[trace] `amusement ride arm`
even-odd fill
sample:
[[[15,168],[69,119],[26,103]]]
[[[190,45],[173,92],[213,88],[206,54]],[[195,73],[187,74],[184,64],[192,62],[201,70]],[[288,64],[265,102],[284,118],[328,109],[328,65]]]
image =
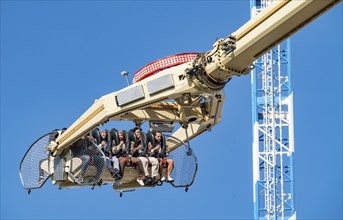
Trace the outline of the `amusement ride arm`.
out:
[[[198,55],[194,60],[177,66],[162,70],[158,73],[133,84],[119,91],[108,94],[100,98],[55,141],[50,143],[49,148],[53,155],[58,155],[68,146],[94,128],[105,123],[110,120],[126,120],[133,121],[139,124],[144,121],[179,122],[188,132],[188,139],[192,139],[221,121],[221,113],[224,100],[223,87],[234,76],[239,76],[249,73],[253,67],[253,62],[269,50],[286,39],[332,7],[341,2],[340,0],[282,0],[275,1],[263,11],[226,38],[216,41],[212,50]],[[181,128],[172,135],[183,141],[188,140]]]

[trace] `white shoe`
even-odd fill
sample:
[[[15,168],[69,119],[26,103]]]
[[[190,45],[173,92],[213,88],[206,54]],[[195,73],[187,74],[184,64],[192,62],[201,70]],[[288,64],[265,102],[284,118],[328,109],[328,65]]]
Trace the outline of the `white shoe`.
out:
[[[167,178],[168,182],[173,182],[174,181],[169,175]]]
[[[142,186],[144,186],[144,184],[143,180],[137,179],[137,182]]]
[[[122,185],[121,181],[117,180],[113,183],[115,186],[119,186]]]
[[[84,178],[83,177],[79,177],[77,181],[78,184],[83,184],[84,182]]]
[[[163,176],[161,179],[162,182],[166,180],[167,179]]]

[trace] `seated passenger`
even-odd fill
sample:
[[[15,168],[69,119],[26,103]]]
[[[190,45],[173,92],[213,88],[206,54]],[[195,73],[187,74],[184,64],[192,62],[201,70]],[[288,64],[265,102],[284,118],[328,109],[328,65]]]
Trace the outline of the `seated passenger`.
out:
[[[117,157],[118,158],[122,157],[126,157],[126,151],[125,153],[126,148],[125,141],[125,136],[124,132],[120,130],[120,131],[117,132],[118,136],[118,145],[115,140],[112,140],[112,155]]]
[[[165,181],[167,179],[168,182],[172,182],[174,181],[170,176],[174,166],[174,161],[171,159],[165,157],[169,155],[170,148],[166,148],[165,143],[162,142],[162,133],[158,131],[151,132],[154,136],[154,141],[155,139],[154,147],[150,141],[149,144],[149,151],[150,155],[159,158],[160,166],[159,173],[160,171],[161,181]],[[167,165],[167,178],[162,175],[163,174],[162,170],[164,165]]]
[[[87,137],[82,137],[71,145],[71,148],[70,148],[73,155],[74,156],[80,158],[82,162],[81,166],[80,177],[79,179],[80,183],[83,183],[84,177],[84,175],[88,167],[91,160],[90,155],[84,153],[85,151],[85,138]]]
[[[119,166],[119,162],[117,157],[113,157],[112,154],[110,139],[107,130],[102,130],[104,131],[101,131],[99,148],[104,152],[106,159],[106,167],[109,171],[110,172],[112,177],[116,180],[120,180],[122,177],[120,173]],[[113,163],[113,168],[111,163],[111,162]]]
[[[136,168],[138,170],[138,174],[137,181],[141,186],[144,186],[144,171],[142,163],[139,159],[132,156],[133,151],[130,148],[130,144],[126,143],[125,139],[125,135],[123,131],[118,131],[119,142],[118,146],[113,147],[120,150],[120,148],[123,150],[121,155],[119,157],[119,161],[120,169],[122,176],[124,176],[124,172],[125,166],[127,163],[130,164],[132,163]],[[116,150],[115,153],[117,153]]]
[[[71,145],[71,151],[73,155],[74,156],[80,158],[82,161],[79,182],[82,183],[84,182],[85,174],[88,168],[91,163],[96,167],[96,175],[92,177],[98,179],[101,175],[103,171],[104,165],[104,159],[101,154],[99,154],[98,148],[96,148],[93,141],[94,141],[94,136],[93,138],[89,132],[86,136],[84,136],[75,142]],[[95,183],[93,179],[90,179],[89,183]]]
[[[143,155],[140,153],[139,152],[140,150],[144,150],[143,144],[144,145],[142,138],[141,130],[139,127],[135,127],[133,130],[137,138],[137,147],[133,150],[135,150],[136,155],[142,162],[146,178],[149,178],[149,174],[148,167],[149,163],[151,166],[151,175],[152,181],[150,181],[150,184],[153,184],[157,182],[156,177],[158,176],[159,172],[159,163],[157,158],[151,156],[147,153],[143,153]]]

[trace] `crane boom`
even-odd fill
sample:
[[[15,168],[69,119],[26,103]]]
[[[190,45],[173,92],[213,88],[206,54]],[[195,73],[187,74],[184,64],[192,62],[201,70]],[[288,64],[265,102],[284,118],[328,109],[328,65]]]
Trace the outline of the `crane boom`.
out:
[[[58,155],[67,147],[92,129],[110,120],[131,120],[138,124],[145,120],[154,121],[167,121],[180,122],[183,127],[187,129],[189,136],[187,138],[191,139],[220,122],[224,98],[223,87],[234,76],[239,76],[249,73],[253,67],[252,63],[267,51],[340,2],[340,0],[328,0],[324,1],[312,0],[283,0],[275,2],[228,37],[215,42],[213,49],[198,56],[194,61],[179,65],[165,70],[116,92],[108,94],[100,98],[56,140],[49,143],[49,149],[54,156]],[[178,130],[173,134],[181,140],[186,140],[186,136]]]
[[[249,66],[266,52],[274,47],[286,39],[319,16],[340,2],[340,0],[328,0],[322,1],[312,0],[284,0],[280,1],[275,1],[263,11],[257,15],[232,34],[230,34],[236,38],[236,47],[234,51],[226,56],[225,49],[218,53],[217,54],[211,63],[206,66],[206,73],[212,78],[221,82],[226,81],[234,75],[241,75],[250,71]],[[228,39],[221,39],[214,44],[217,45],[210,53],[214,53],[218,47],[222,46]]]

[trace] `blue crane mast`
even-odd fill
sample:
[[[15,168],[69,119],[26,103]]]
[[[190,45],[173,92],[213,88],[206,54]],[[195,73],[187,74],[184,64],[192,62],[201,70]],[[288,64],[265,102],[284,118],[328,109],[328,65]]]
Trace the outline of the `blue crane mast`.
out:
[[[251,75],[252,95],[252,110],[253,142],[252,146],[253,152],[253,177],[254,199],[254,219],[296,219],[296,214],[294,200],[294,178],[293,167],[294,145],[293,96],[291,85],[290,58],[291,58],[290,43],[289,39],[283,43],[275,47],[269,51],[254,63],[255,67]],[[272,0],[250,0],[251,17],[255,16],[262,10],[272,3]]]

